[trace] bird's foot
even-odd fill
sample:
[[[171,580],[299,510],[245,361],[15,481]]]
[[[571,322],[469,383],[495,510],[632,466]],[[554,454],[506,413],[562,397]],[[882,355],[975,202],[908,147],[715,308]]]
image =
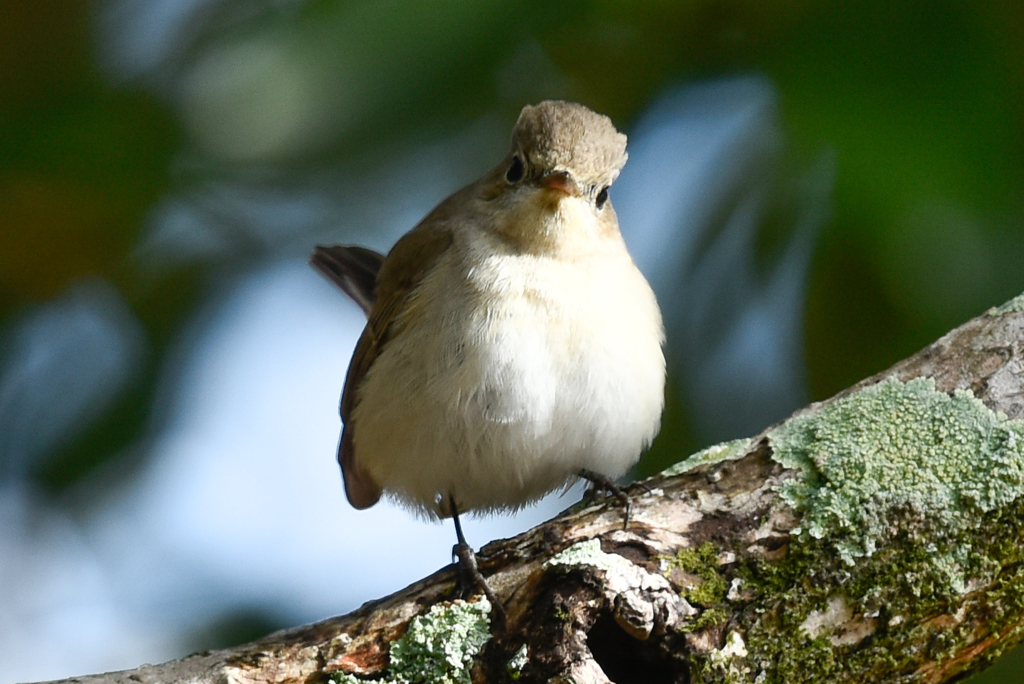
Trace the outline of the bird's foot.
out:
[[[478,567],[475,553],[469,545],[464,543],[459,543],[454,546],[452,551],[453,555],[458,561],[459,582],[461,597],[466,598],[478,592],[483,593],[490,603],[492,610],[492,618],[495,624],[496,632],[504,631],[507,616],[503,606],[480,572]]]
[[[627,530],[632,510],[632,504],[629,496],[626,491],[609,478],[599,473],[586,469],[582,469],[576,474],[580,477],[589,481],[590,485],[584,495],[584,500],[593,499],[597,491],[601,490],[616,498],[623,503],[625,510],[623,525],[623,530]],[[639,483],[650,494],[650,488],[643,484]]]
[[[450,508],[457,533],[458,543],[452,547],[452,556],[458,560],[460,594],[464,598],[471,596],[478,590],[485,595],[491,606],[492,619],[496,633],[504,632],[507,621],[507,617],[504,607],[488,584],[479,569],[475,553],[470,545],[465,540],[454,499],[449,497]]]

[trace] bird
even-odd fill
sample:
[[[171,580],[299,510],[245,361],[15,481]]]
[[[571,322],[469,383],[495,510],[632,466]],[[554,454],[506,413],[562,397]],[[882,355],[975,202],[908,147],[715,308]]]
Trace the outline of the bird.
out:
[[[628,252],[608,193],[626,162],[626,138],[607,117],[571,101],[546,101],[523,108],[512,131],[510,150],[494,169],[442,201],[384,255],[356,245],[316,246],[309,263],[361,306],[368,321],[355,347],[344,383],[340,408],[343,425],[338,454],[348,501],[355,509],[367,509],[385,495],[428,519],[453,518],[458,542],[453,549],[465,584],[476,585],[496,604],[462,531],[459,514],[513,511],[583,478],[608,489],[636,463],[659,431],[665,387],[664,328],[655,295]]]

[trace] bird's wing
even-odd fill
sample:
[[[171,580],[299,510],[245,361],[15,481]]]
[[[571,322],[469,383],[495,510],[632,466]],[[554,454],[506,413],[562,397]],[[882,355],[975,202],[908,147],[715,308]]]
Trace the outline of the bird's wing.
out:
[[[359,397],[359,387],[368,370],[387,345],[393,330],[393,323],[408,301],[408,297],[436,261],[452,245],[452,234],[444,224],[425,222],[399,240],[386,258],[375,259],[380,256],[368,250],[359,250],[358,254],[352,252],[353,248],[327,248],[346,250],[341,263],[362,262],[366,276],[376,264],[380,272],[375,272],[374,285],[370,290],[367,324],[357,344],[348,369],[341,400],[342,436],[338,457],[342,469],[347,497],[352,506],[358,509],[368,508],[379,500],[382,490],[356,461],[353,438],[354,428],[351,418]],[[345,278],[360,284],[360,292],[366,292],[365,283],[347,273]],[[340,287],[356,299],[346,287],[339,282]],[[338,256],[326,250],[327,255]],[[332,258],[329,263],[338,263]],[[314,253],[315,260],[319,251]]]

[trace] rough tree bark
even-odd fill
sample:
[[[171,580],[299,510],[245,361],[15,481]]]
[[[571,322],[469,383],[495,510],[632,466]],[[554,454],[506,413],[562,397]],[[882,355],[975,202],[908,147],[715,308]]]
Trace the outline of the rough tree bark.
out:
[[[632,489],[633,511],[627,529],[613,499],[584,505],[518,537],[489,544],[479,554],[481,568],[508,611],[508,628],[496,637],[489,634],[486,601],[453,601],[456,577],[451,567],[343,617],[273,634],[251,644],[130,671],[77,678],[67,682],[258,682],[277,683],[382,681],[739,682],[946,682],[981,668],[1021,639],[1024,607],[1024,301],[1024,294],[960,327],[916,355],[826,401],[814,404],[752,438],[713,447]]]

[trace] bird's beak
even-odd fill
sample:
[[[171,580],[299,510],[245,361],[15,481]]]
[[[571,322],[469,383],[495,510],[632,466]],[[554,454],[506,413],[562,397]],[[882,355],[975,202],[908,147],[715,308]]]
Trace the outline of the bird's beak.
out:
[[[579,191],[576,183],[569,172],[565,171],[555,171],[544,175],[538,180],[541,187],[568,195],[578,195]]]

